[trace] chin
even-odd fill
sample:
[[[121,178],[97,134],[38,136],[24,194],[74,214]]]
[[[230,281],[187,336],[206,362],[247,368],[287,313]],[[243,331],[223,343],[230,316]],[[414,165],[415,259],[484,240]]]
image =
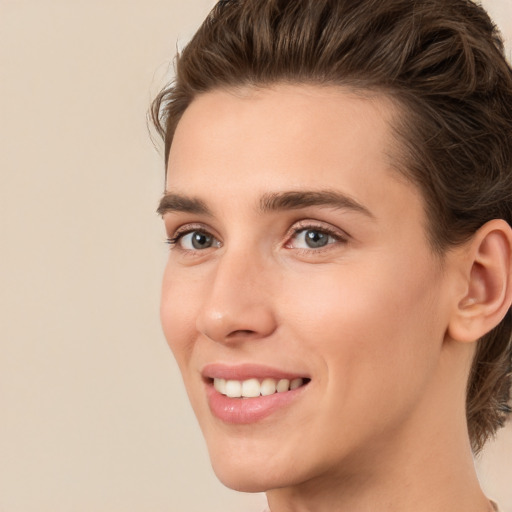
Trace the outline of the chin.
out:
[[[299,461],[288,455],[280,454],[278,449],[270,452],[263,446],[257,451],[248,447],[236,450],[219,449],[218,445],[209,448],[210,458],[214,472],[222,484],[229,488],[240,492],[253,493],[265,492],[274,489],[294,486],[310,479],[314,471],[306,466],[301,465]]]
[[[219,449],[219,443],[209,448],[210,457],[213,469],[220,482],[229,488],[241,492],[252,493],[265,492],[271,489],[288,485],[291,479],[291,468],[286,466],[283,461],[277,460],[267,454],[260,453],[261,456],[255,455],[252,450],[242,449],[231,450],[227,449]]]
[[[269,470],[264,465],[259,467],[242,467],[231,465],[228,463],[213,464],[214,472],[221,483],[232,490],[248,493],[259,493],[266,492],[273,489],[291,486],[296,482],[292,475],[284,476]]]
[[[219,449],[220,445],[216,443],[212,446],[208,445],[212,467],[217,477],[224,486],[237,491],[251,493],[264,492],[273,486],[272,478],[264,464],[254,458],[250,451],[237,449]]]
[[[249,471],[246,473],[242,473],[235,471],[225,470],[225,468],[219,470],[214,467],[214,471],[217,477],[222,484],[231,489],[239,492],[250,493],[257,493],[266,492],[270,489],[276,487],[274,482],[271,483],[268,478],[263,476],[261,471]]]

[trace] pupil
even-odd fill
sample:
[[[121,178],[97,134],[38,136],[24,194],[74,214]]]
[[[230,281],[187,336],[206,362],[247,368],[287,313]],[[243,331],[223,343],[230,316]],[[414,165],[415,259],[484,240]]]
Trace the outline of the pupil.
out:
[[[307,245],[312,248],[316,248],[325,246],[328,242],[328,235],[324,233],[318,232],[319,231],[308,230],[305,235]]]
[[[199,232],[195,232],[192,237],[192,244],[195,249],[202,249],[210,247],[212,242],[212,237],[204,233]]]

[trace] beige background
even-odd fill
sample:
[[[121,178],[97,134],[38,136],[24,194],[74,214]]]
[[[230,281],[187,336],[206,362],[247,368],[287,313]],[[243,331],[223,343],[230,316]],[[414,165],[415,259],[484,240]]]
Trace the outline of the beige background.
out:
[[[160,330],[158,316],[159,283],[166,255],[163,231],[154,210],[163,186],[163,164],[146,136],[145,113],[151,96],[162,83],[177,41],[186,42],[213,2],[209,0],[0,0],[0,415],[0,512],[236,512],[260,512],[264,497],[236,494],[218,484],[210,469],[204,445],[185,397],[179,376]],[[499,498],[506,512],[512,512],[512,428],[510,424],[479,465],[488,493]],[[512,34],[512,0],[487,0],[506,33]]]

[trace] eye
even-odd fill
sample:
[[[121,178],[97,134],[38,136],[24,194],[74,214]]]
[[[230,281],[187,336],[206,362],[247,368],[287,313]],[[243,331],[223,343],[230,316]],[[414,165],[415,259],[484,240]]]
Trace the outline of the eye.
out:
[[[192,230],[179,233],[173,238],[168,239],[168,243],[172,246],[179,246],[179,248],[188,251],[193,251],[204,250],[213,247],[220,247],[220,242],[211,234],[201,230]]]
[[[319,249],[340,241],[341,236],[330,233],[328,230],[314,227],[296,229],[287,246],[291,248],[300,249]]]

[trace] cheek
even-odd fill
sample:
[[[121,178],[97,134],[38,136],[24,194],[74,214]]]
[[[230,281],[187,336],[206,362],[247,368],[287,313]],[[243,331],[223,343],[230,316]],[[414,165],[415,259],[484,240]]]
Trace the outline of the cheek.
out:
[[[433,366],[443,331],[442,322],[436,311],[435,300],[437,286],[435,273],[424,269],[429,267],[419,263],[420,272],[416,272],[409,262],[409,267],[398,264],[395,257],[387,264],[384,255],[377,265],[352,265],[301,277],[300,283],[288,283],[289,293],[295,300],[287,302],[287,313],[282,315],[295,320],[293,328],[295,337],[312,352],[323,360],[325,372],[320,378],[337,393],[350,393],[349,387],[369,397],[379,396],[385,389],[388,394],[402,387],[405,381],[420,383]]]
[[[195,337],[195,325],[197,316],[198,300],[200,295],[199,284],[191,280],[187,280],[176,271],[170,263],[165,270],[162,283],[160,313],[162,328],[167,341],[181,370],[190,358],[191,353],[193,349]]]

